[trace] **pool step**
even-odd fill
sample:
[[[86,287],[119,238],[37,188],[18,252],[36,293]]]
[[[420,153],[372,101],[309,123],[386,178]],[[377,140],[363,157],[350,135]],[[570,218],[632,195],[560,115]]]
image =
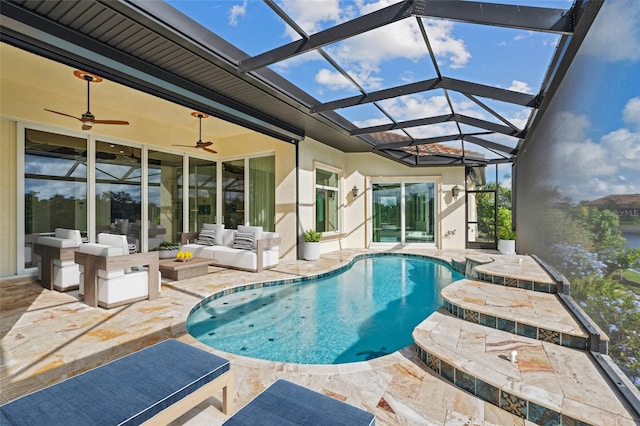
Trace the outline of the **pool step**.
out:
[[[636,425],[639,419],[632,418],[590,359],[587,352],[565,347],[487,327],[455,317],[440,309],[414,329],[413,336],[418,354],[427,367],[445,380],[474,395],[511,413],[535,423],[551,424]],[[517,351],[516,364],[510,361],[512,351]]]
[[[530,256],[514,255],[494,255],[489,263],[485,256],[467,256],[467,262],[475,265],[472,274],[466,274],[467,278],[471,278],[506,287],[513,287],[545,293],[558,293],[558,286],[554,279]]]
[[[587,350],[589,346],[589,335],[558,299],[557,295],[510,287],[505,288],[496,293],[494,284],[464,278],[442,289],[441,295],[444,299],[444,307],[452,315],[471,322],[519,335],[581,350]],[[608,338],[603,334],[600,339],[606,344]]]

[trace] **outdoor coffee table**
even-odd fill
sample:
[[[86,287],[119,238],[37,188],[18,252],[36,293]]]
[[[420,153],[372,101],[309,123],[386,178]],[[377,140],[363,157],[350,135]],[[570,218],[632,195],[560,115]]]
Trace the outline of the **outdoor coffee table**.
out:
[[[159,264],[159,269],[163,278],[166,278],[177,281],[200,276],[208,274],[208,265],[214,262],[212,259],[198,257],[194,257],[187,261],[179,261],[174,258],[168,259],[160,259]]]

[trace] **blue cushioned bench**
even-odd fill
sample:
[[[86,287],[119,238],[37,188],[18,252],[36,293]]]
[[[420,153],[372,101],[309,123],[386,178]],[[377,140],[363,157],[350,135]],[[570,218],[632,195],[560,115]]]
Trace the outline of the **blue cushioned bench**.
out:
[[[229,361],[225,359],[174,339],[170,339],[128,355],[0,406],[0,425],[62,425],[66,426],[81,425],[137,425],[147,421],[151,424],[166,424],[222,389],[223,393],[222,407],[224,413],[230,413],[233,379]]]
[[[223,426],[285,426],[302,425],[325,426],[375,426],[375,416],[371,413],[285,380],[279,379],[256,397],[225,422]]]

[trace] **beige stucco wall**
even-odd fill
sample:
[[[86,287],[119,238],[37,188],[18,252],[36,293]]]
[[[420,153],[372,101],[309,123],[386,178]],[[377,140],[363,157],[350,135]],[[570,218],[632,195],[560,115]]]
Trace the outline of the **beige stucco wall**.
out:
[[[452,199],[451,189],[455,184],[464,189],[464,167],[412,168],[372,153],[344,153],[327,146],[308,138],[300,144],[299,174],[300,178],[300,219],[298,229],[299,234],[304,230],[314,228],[314,164],[320,163],[334,167],[343,171],[341,204],[343,225],[341,236],[323,238],[321,246],[322,253],[345,248],[363,248],[369,245],[368,199],[370,195],[369,178],[376,177],[427,177],[437,182],[437,203],[438,231],[436,242],[438,248],[447,249],[465,249],[465,219],[464,196],[462,192],[456,201]],[[356,185],[360,191],[355,199],[350,191]],[[456,233],[446,235],[452,230]]]
[[[15,122],[2,119],[0,123],[0,230],[0,277],[3,277],[15,274],[16,270],[17,225],[16,214],[17,191],[16,168],[16,146],[15,142],[16,128]]]

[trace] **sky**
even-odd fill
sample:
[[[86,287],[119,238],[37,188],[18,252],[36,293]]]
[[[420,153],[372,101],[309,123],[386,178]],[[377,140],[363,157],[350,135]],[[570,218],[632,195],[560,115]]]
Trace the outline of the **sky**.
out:
[[[567,196],[577,201],[613,194],[640,193],[640,3],[636,0],[606,0],[594,26],[575,60],[574,67],[583,67],[578,81],[563,85],[574,87],[580,95],[555,117],[563,131],[565,143],[557,145],[555,154],[564,164],[548,176],[556,184],[561,181]],[[560,37],[556,34],[517,30],[422,18],[443,76],[534,94],[538,92]],[[375,30],[324,48],[367,92],[436,77],[415,18],[410,18],[380,30]],[[168,0],[172,5],[250,55],[256,55],[298,39],[299,35],[260,0],[195,1],[185,0]],[[323,103],[359,93],[320,54],[310,53],[273,65],[272,69]],[[395,3],[394,0],[367,1],[313,0],[276,0],[278,4],[308,35]],[[435,90],[388,100],[379,104],[399,121],[447,113],[448,107],[444,93]],[[371,104],[337,111],[359,127],[388,123],[388,119]],[[530,109],[482,99],[489,106],[521,129],[530,116]],[[491,121],[497,120],[463,95],[448,91],[458,112]],[[568,9],[574,3],[570,0],[493,0],[492,2],[561,9]],[[451,123],[407,129],[410,135],[417,138],[457,133]],[[517,139],[492,134],[490,139],[514,147]],[[502,184],[510,184],[510,169],[504,167],[499,171]],[[491,158],[496,156],[480,147],[477,151]],[[478,130],[470,127],[462,131]]]
[[[538,92],[560,37],[556,34],[512,29],[425,18],[421,18],[443,76],[533,94]],[[438,77],[431,61],[416,18],[412,17],[324,47],[325,51],[368,92]],[[217,1],[168,0],[171,5],[248,54],[253,56],[299,39],[299,35],[270,9],[264,2],[255,0]],[[311,52],[271,65],[271,69],[301,88],[321,103],[359,94],[358,88],[345,79],[333,65],[316,52]],[[326,0],[277,0],[277,4],[309,35],[396,3],[396,0],[354,1]],[[434,90],[381,101],[379,105],[397,121],[402,121],[451,113],[443,90]],[[339,114],[359,127],[390,123],[390,119],[372,104],[339,109]],[[532,109],[487,99],[480,100],[519,128],[524,128]],[[499,120],[466,97],[454,91],[447,91],[456,112],[501,124]],[[424,138],[459,133],[453,122],[405,129],[413,138]],[[566,10],[573,4],[567,0],[517,0],[517,4]],[[514,148],[519,140],[515,138],[495,134],[485,138]],[[472,146],[473,150],[491,158],[502,158],[482,147]],[[485,130],[463,125],[463,133]],[[459,140],[448,145],[459,147]],[[494,3],[515,3],[498,0]]]

